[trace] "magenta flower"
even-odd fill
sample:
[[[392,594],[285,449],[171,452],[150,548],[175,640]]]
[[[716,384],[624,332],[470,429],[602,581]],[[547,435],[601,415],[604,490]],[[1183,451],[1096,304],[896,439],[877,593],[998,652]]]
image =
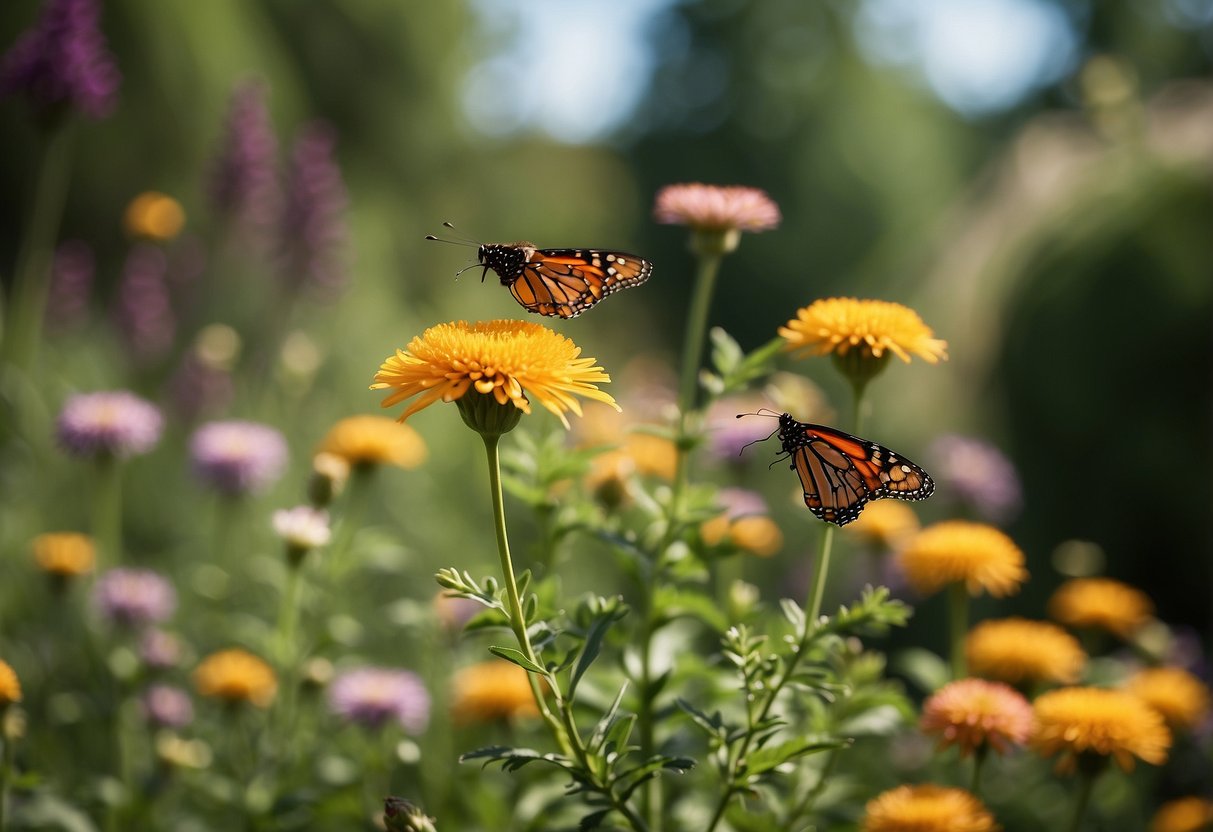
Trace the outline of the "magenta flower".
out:
[[[168,632],[158,629],[148,629],[142,635],[139,645],[139,655],[144,664],[150,668],[158,670],[164,670],[173,668],[179,665],[183,652],[182,643],[178,637]]]
[[[163,418],[156,407],[131,393],[124,391],[105,391],[70,396],[58,417],[57,434],[61,446],[70,454],[81,457],[111,456],[126,457],[147,453],[159,441],[163,426]]]
[[[144,569],[116,568],[103,573],[97,580],[93,593],[93,601],[99,613],[110,622],[123,626],[135,628],[166,621],[176,609],[177,600],[176,593],[170,582],[158,573]]]
[[[282,434],[271,426],[249,421],[231,420],[207,423],[196,430],[191,438],[190,451],[194,471],[201,480],[222,493],[233,496],[262,491],[278,480],[287,464],[288,446]]]
[[[194,713],[191,699],[185,691],[177,687],[163,684],[156,684],[148,688],[141,697],[140,703],[143,714],[148,723],[155,727],[179,729],[191,723],[193,719]]]
[[[344,246],[347,235],[344,214],[348,200],[344,183],[334,156],[336,137],[332,129],[324,124],[315,123],[305,127],[295,141],[287,168],[284,201],[280,231],[280,271],[287,285],[304,288],[326,295],[332,295],[343,287],[347,278]]]
[[[1018,513],[1022,504],[1020,480],[1012,463],[993,445],[977,439],[955,435],[941,436],[931,444],[928,455],[935,460],[931,469],[937,480],[941,494],[953,494],[963,503],[972,507],[982,518],[992,522],[1003,522],[1013,519]]]
[[[699,183],[668,185],[657,194],[653,215],[658,223],[688,226],[700,231],[717,232],[737,231],[760,232],[775,229],[781,221],[780,209],[763,190],[742,186],[718,186]]]
[[[209,192],[213,204],[222,217],[244,225],[251,230],[269,231],[277,217],[281,199],[276,171],[278,145],[267,107],[268,86],[260,80],[249,80],[238,85],[233,92],[216,156],[212,164]]]
[[[118,292],[115,316],[119,331],[137,361],[146,362],[162,357],[172,345],[176,327],[176,321],[166,280],[168,261],[163,250],[151,244],[138,244],[132,248],[126,260]]]
[[[379,729],[391,721],[395,721],[411,734],[418,734],[424,731],[428,723],[430,704],[429,696],[420,678],[409,671],[376,667],[362,667],[339,673],[328,689],[328,702],[331,711],[346,721],[359,724],[371,730]]]
[[[92,248],[85,242],[78,240],[69,240],[59,245],[54,254],[45,317],[47,328],[54,332],[66,332],[77,328],[87,320],[89,312],[89,299],[95,275],[95,258]]]
[[[97,0],[47,0],[35,25],[24,33],[4,58],[0,68],[0,92],[7,94],[23,93],[41,114],[48,117],[61,108],[73,108],[94,119],[103,118],[113,110],[116,101],[120,75],[108,50],[99,25],[99,10]]]

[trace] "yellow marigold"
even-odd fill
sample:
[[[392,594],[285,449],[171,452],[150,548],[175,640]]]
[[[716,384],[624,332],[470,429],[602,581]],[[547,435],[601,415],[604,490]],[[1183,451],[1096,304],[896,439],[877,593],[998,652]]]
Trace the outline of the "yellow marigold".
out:
[[[52,575],[65,577],[78,576],[92,571],[95,563],[95,546],[91,537],[80,533],[60,532],[41,534],[34,538],[32,545],[35,561],[40,569]]]
[[[919,531],[920,525],[916,513],[905,503],[892,500],[881,500],[867,504],[858,519],[844,527],[845,532],[883,548],[890,549],[899,549]]]
[[[580,358],[581,350],[571,340],[539,324],[512,320],[499,320],[470,324],[464,320],[435,326],[410,341],[406,348],[387,358],[376,374],[371,389],[391,389],[381,406],[390,407],[414,396],[420,397],[405,410],[400,421],[439,400],[448,402],[461,400],[470,390],[491,398],[500,406],[512,404],[519,411],[530,414],[529,394],[569,427],[565,412],[582,413],[577,395],[618,407],[612,397],[596,386],[611,379],[593,358]]]
[[[157,241],[164,241],[173,239],[179,234],[185,224],[185,214],[179,202],[171,197],[155,191],[149,191],[140,194],[128,204],[124,216],[124,225],[130,236]]]
[[[924,704],[920,726],[924,732],[939,735],[941,748],[956,744],[962,756],[966,756],[987,745],[999,753],[1005,753],[1013,747],[1025,745],[1033,727],[1033,712],[1031,704],[1019,693],[1005,684],[967,677],[950,683],[934,693]]]
[[[210,654],[200,663],[193,673],[193,682],[200,695],[236,702],[247,701],[260,707],[267,707],[272,701],[276,693],[277,685],[275,674],[269,665],[257,656],[240,649],[229,649]]]
[[[1153,817],[1150,827],[1150,832],[1207,832],[1213,828],[1213,801],[1203,798],[1194,796],[1174,800],[1162,805]]]
[[[647,433],[633,432],[626,436],[624,449],[633,462],[638,473],[657,477],[669,481],[675,478],[677,463],[677,449],[672,440]]]
[[[1005,619],[984,621],[972,629],[967,637],[965,647],[967,663],[971,674],[1014,684],[1040,682],[1071,684],[1078,680],[1086,663],[1086,655],[1077,640],[1061,628],[1046,622],[1013,617]]]
[[[1128,640],[1153,615],[1153,604],[1144,593],[1119,581],[1103,578],[1081,578],[1068,581],[1058,588],[1048,603],[1049,615],[1069,627],[1103,629]]]
[[[326,453],[339,457],[352,466],[389,464],[408,469],[416,468],[426,459],[427,449],[423,439],[412,427],[387,417],[371,415],[357,415],[339,420],[328,432],[317,449],[317,453]]]
[[[1041,755],[1047,757],[1062,754],[1057,767],[1061,771],[1071,771],[1079,757],[1111,757],[1126,771],[1133,769],[1136,757],[1156,766],[1165,762],[1171,743],[1171,736],[1161,715],[1139,698],[1125,692],[1087,687],[1060,688],[1043,694],[1034,701],[1036,724],[1031,743]]]
[[[928,784],[918,785],[904,785],[878,795],[866,805],[862,828],[863,832],[992,832],[1001,828],[979,799],[965,790]]]
[[[23,699],[19,679],[11,667],[4,661],[0,659],[0,709],[10,704],[19,702]]]
[[[817,301],[797,311],[797,316],[777,331],[786,341],[785,350],[797,352],[800,356],[834,354],[845,355],[853,348],[878,360],[888,351],[908,363],[912,353],[933,364],[946,357],[946,341],[933,338],[933,332],[913,310],[897,303],[849,298],[830,298]]]
[[[453,678],[453,699],[451,710],[453,719],[459,723],[486,722],[501,719],[536,716],[539,712],[534,699],[527,672],[518,666],[506,661],[487,661],[468,666],[458,671]]]
[[[1180,668],[1174,667],[1159,667],[1142,670],[1127,680],[1124,690],[1142,699],[1162,714],[1171,728],[1175,730],[1190,730],[1200,723],[1210,711],[1210,693],[1208,688],[1195,676]]]
[[[912,586],[921,594],[931,594],[953,583],[963,582],[970,594],[975,595],[984,590],[999,598],[1017,592],[1021,583],[1027,579],[1023,553],[1008,536],[991,526],[965,521],[944,521],[926,528],[916,535],[898,555],[898,561]]]

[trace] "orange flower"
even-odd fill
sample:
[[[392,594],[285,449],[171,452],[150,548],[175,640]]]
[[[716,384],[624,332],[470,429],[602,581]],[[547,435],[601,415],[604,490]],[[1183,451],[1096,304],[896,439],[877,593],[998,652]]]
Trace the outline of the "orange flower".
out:
[[[1123,770],[1132,770],[1136,757],[1156,766],[1165,762],[1171,743],[1171,736],[1161,715],[1139,698],[1125,692],[1087,687],[1074,687],[1055,690],[1041,695],[1034,703],[1036,726],[1031,743],[1043,757],[1051,757],[1060,753],[1058,771],[1072,771],[1079,756],[1112,757]]]
[[[1031,704],[1019,693],[1005,684],[972,678],[951,682],[932,695],[924,704],[921,725],[923,731],[940,736],[942,748],[955,744],[959,746],[961,755],[966,756],[987,745],[999,753],[1005,753],[1013,747],[1025,745],[1033,727],[1033,712]]]
[[[1126,681],[1124,688],[1127,692],[1139,697],[1161,713],[1173,730],[1190,730],[1200,723],[1209,713],[1210,703],[1210,690],[1197,678],[1183,669],[1175,667],[1160,667],[1142,670]]]
[[[1153,615],[1153,604],[1144,593],[1119,581],[1103,578],[1081,578],[1066,582],[1055,592],[1048,604],[1049,616],[1072,628],[1092,628],[1106,630],[1128,640]]]
[[[426,459],[427,450],[424,441],[412,427],[387,417],[371,415],[358,415],[341,419],[332,427],[321,442],[317,452],[337,456],[350,465],[366,465],[389,464],[407,469],[416,468]]]
[[[992,526],[964,521],[945,521],[928,527],[915,536],[898,555],[898,562],[904,570],[911,585],[921,594],[931,594],[953,583],[963,582],[972,596],[984,590],[999,598],[1017,592],[1021,583],[1027,579],[1023,553],[1008,536]]]
[[[971,630],[966,640],[966,660],[972,674],[1015,684],[1029,682],[1073,683],[1080,677],[1087,657],[1076,639],[1059,627],[1049,623],[1012,617],[1005,619],[984,621]]]
[[[863,832],[994,832],[1000,828],[990,813],[976,797],[964,790],[925,784],[916,786],[904,785],[878,795],[866,805],[862,828]]]
[[[36,563],[41,570],[49,574],[62,577],[72,577],[86,574],[94,568],[96,554],[94,543],[89,536],[77,533],[62,532],[41,534],[34,538],[32,546]]]
[[[1204,798],[1192,796],[1171,801],[1161,806],[1151,821],[1150,832],[1207,832],[1213,828],[1213,801]]]
[[[211,654],[200,663],[193,673],[194,684],[200,694],[234,703],[247,701],[259,707],[267,707],[276,695],[277,683],[274,672],[266,662],[252,654],[240,649],[228,649]]]
[[[479,722],[535,716],[539,713],[529,681],[527,671],[507,661],[488,661],[466,667],[456,673],[453,682],[453,701],[451,709],[454,720],[461,723]]]
[[[913,510],[905,503],[892,500],[880,500],[867,505],[857,520],[843,528],[845,532],[885,549],[895,550],[900,548],[919,531],[919,521]]]
[[[22,698],[22,691],[18,677],[11,667],[4,661],[0,659],[0,710],[10,704],[20,702]]]

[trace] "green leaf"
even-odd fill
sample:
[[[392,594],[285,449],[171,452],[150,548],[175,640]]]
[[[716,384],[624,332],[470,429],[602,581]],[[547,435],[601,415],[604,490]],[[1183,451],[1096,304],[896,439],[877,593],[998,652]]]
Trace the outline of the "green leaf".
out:
[[[756,776],[776,768],[791,760],[804,756],[828,750],[844,747],[850,744],[850,740],[843,739],[817,740],[799,738],[776,745],[762,748],[752,753],[747,757],[745,769],[746,776]]]
[[[514,648],[495,646],[490,646],[488,651],[498,656],[522,667],[530,672],[546,675],[546,670],[542,667],[528,659],[522,652]]]
[[[608,733],[608,730],[618,711],[628,686],[626,679],[611,705],[596,724],[587,742],[587,748],[593,753],[597,754]]]
[[[591,830],[598,829],[604,819],[613,809],[607,808],[592,813],[583,817],[578,825],[579,832],[588,832]]]
[[[679,698],[676,702],[677,707],[681,710],[700,728],[709,736],[722,739],[728,734],[730,728],[724,721],[721,712],[717,711],[710,716],[695,707],[685,699]]]
[[[626,616],[628,608],[620,602],[612,603],[606,602],[590,625],[581,651],[570,679],[568,694],[570,700],[574,698],[579,681],[599,654],[603,640],[614,623]]]
[[[728,619],[718,606],[716,601],[697,591],[681,589],[664,584],[657,588],[653,599],[654,610],[657,614],[659,623],[664,623],[682,617],[692,617],[701,621],[718,632],[723,632],[729,625]]]
[[[838,732],[851,736],[888,736],[894,734],[904,725],[906,721],[901,711],[893,705],[882,705],[866,710],[852,718],[842,721],[837,728]]]
[[[898,654],[894,660],[894,666],[898,673],[906,677],[924,692],[934,692],[951,680],[951,670],[944,659],[923,648],[910,648]]]

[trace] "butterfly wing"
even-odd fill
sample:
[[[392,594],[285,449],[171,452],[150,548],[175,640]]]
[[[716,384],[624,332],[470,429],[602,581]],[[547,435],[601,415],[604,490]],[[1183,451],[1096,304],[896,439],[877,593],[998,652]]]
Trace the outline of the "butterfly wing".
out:
[[[510,287],[511,292],[520,305],[537,314],[569,318],[577,316],[613,292],[644,283],[652,272],[652,263],[632,254],[591,249],[539,249],[534,252]]]

